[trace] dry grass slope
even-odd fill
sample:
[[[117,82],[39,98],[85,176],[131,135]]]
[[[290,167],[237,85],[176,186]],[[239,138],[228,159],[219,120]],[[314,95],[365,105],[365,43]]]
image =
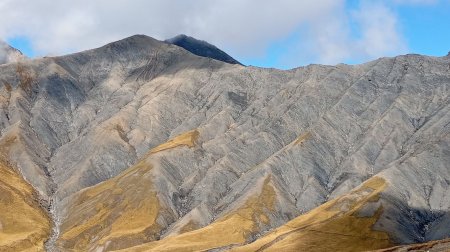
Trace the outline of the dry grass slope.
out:
[[[307,132],[301,135],[294,141],[294,145],[302,144],[306,141],[311,138],[311,133],[309,132]]]
[[[183,146],[194,147],[196,141],[199,135],[199,134],[198,130],[192,130],[177,136],[174,138],[150,150],[150,154],[156,153],[162,151],[180,146]]]
[[[372,227],[376,222],[383,211],[381,206],[376,210],[372,216],[363,217],[359,216],[360,210],[369,203],[378,201],[380,192],[387,186],[383,178],[375,177],[366,182],[359,188],[345,195],[324,204],[303,215],[300,216],[277,229],[271,232],[267,235],[248,245],[232,249],[232,251],[363,251],[373,249],[385,248],[392,245],[387,234],[382,232],[373,230]]]
[[[37,196],[33,188],[20,176],[11,169],[4,161],[0,161],[0,251],[44,251],[44,242],[49,237],[51,226],[49,218],[41,208],[37,200]]]
[[[259,230],[259,223],[269,222],[268,212],[274,211],[276,196],[274,189],[270,182],[270,177],[266,177],[262,189],[259,194],[249,197],[244,205],[237,210],[219,219],[213,223],[203,228],[171,237],[166,238],[162,240],[127,249],[122,251],[157,251],[161,252],[166,251],[204,251],[216,248],[225,247],[232,245],[241,245],[246,243],[252,234]]]
[[[268,177],[265,181],[260,194],[251,197],[237,210],[219,219],[206,227],[161,240],[126,249],[125,251],[204,251],[217,248],[230,249],[234,251],[348,251],[363,251],[369,249],[385,248],[392,245],[386,233],[371,229],[383,211],[382,207],[378,207],[371,216],[362,217],[360,213],[362,208],[371,203],[376,203],[379,199],[379,194],[387,186],[383,178],[375,177],[367,181],[359,188],[354,190],[348,194],[326,203],[311,211],[295,219],[251,244],[245,245],[253,233],[258,232],[259,224],[270,221],[266,214],[274,210],[276,195]]]
[[[153,186],[153,178],[151,172],[152,166],[147,160],[150,155],[161,151],[181,146],[193,147],[199,134],[196,129],[182,134],[152,149],[142,160],[119,175],[111,179],[82,191],[72,198],[73,202],[69,208],[68,216],[62,223],[58,246],[67,250],[82,251],[91,250],[108,251],[131,247],[140,244],[157,240],[162,229],[157,222],[158,215],[163,211]]]
[[[157,239],[159,234],[160,228],[156,221],[160,210],[160,206],[156,193],[153,189],[150,171],[152,166],[143,160],[123,173],[116,177],[93,187],[87,189],[75,196],[73,205],[69,208],[74,210],[68,213],[68,217],[64,222],[61,228],[62,232],[59,242],[59,246],[68,249],[79,251],[85,251],[96,248],[107,250],[114,250],[139,244]]]
[[[269,175],[264,181],[259,192],[250,197],[236,210],[220,218],[208,226],[199,229],[193,222],[181,234],[160,240],[159,234],[162,228],[157,223],[158,216],[163,210],[152,185],[151,165],[148,157],[155,153],[180,146],[193,147],[199,134],[196,129],[180,135],[151,150],[144,159],[118,176],[81,192],[77,194],[70,209],[75,209],[63,223],[59,246],[65,249],[76,251],[96,250],[101,251],[123,250],[128,251],[201,251],[220,248],[236,251],[324,251],[328,250],[343,251],[358,251],[384,248],[392,246],[388,234],[371,229],[382,213],[382,207],[375,204],[379,199],[379,195],[386,186],[385,180],[377,176],[367,181],[360,187],[343,196],[328,202],[299,217],[252,243],[248,244],[252,236],[260,230],[261,225],[268,224],[270,220],[268,215],[275,210],[276,194]],[[377,209],[368,215],[361,216],[361,210],[372,203]],[[299,138],[299,144],[311,136],[307,133]]]

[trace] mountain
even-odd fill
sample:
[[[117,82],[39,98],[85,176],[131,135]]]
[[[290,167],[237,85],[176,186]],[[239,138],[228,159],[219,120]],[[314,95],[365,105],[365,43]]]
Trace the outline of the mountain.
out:
[[[0,214],[0,236],[14,232],[7,222],[13,218],[38,223],[27,245],[35,250],[60,251],[226,251],[328,251],[356,251],[381,249],[404,244],[420,243],[447,238],[450,233],[450,95],[450,57],[435,57],[408,55],[380,59],[360,65],[311,65],[286,71],[243,66],[198,56],[180,47],[142,35],[136,35],[95,49],[64,56],[38,59],[0,66],[0,145],[6,170],[22,181],[13,189],[24,209],[35,214],[24,215],[12,204],[0,198],[0,207],[12,215]],[[21,251],[23,238],[14,235],[5,246],[11,251]]]
[[[0,40],[0,64],[10,63],[12,62],[16,62],[20,60],[22,60],[26,58],[20,51],[10,46],[6,43],[5,42]]]
[[[169,39],[165,42],[181,47],[190,52],[196,55],[200,56],[214,59],[228,63],[233,64],[237,64],[242,65],[242,64],[221,50],[215,46],[205,41],[195,39],[195,38],[182,34]]]

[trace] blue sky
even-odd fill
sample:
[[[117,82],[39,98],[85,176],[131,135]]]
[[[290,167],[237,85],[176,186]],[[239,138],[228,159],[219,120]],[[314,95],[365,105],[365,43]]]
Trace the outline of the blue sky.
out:
[[[398,8],[403,33],[407,41],[409,52],[437,56],[447,55],[450,50],[450,1],[443,1],[439,4],[427,6],[415,7],[407,6]]]
[[[0,37],[30,57],[39,57],[47,55],[59,55],[97,47],[109,42],[135,34],[144,34],[160,39],[165,39],[182,33],[211,42],[245,64],[250,65],[285,69],[313,63],[328,64],[344,63],[353,64],[360,63],[380,57],[409,53],[416,53],[437,56],[446,55],[450,50],[450,0],[444,0],[309,0],[280,0],[276,2],[265,0],[220,0],[214,1],[200,0],[194,1],[203,8],[196,7],[187,1],[175,0],[170,4],[162,0],[146,1],[142,0],[120,1],[74,1],[64,0],[56,2],[48,0],[38,0],[31,2],[23,0],[8,1],[0,0],[0,13],[8,14],[0,16]]]
[[[7,43],[15,48],[19,49],[21,52],[29,57],[35,57],[37,56],[32,46],[32,41],[26,37],[24,36],[17,36],[19,37],[14,37],[7,39]]]
[[[399,50],[397,54],[414,53],[435,56],[443,56],[450,52],[450,1],[437,1],[436,3],[420,4],[392,5],[390,6],[398,18],[400,35],[404,38],[406,46],[405,50]],[[251,58],[241,58],[244,63],[257,66],[272,67],[285,69],[291,67],[290,63],[286,65],[283,61],[284,56],[287,51],[286,47],[291,47],[297,43],[301,43],[303,27],[289,36],[273,42],[268,48],[263,56]],[[349,64],[361,63],[371,59],[371,58],[358,59],[356,58],[347,58],[341,62]],[[360,1],[347,1],[345,10],[350,11],[358,7]],[[352,30],[352,37],[358,37],[358,30]],[[305,64],[316,62],[306,62],[300,59],[298,60]],[[391,54],[385,56],[393,56]]]

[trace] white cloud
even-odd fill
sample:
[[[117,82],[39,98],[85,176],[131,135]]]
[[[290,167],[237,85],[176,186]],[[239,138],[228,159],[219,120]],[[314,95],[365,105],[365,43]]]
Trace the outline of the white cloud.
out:
[[[353,17],[360,27],[361,33],[361,38],[357,40],[355,46],[361,55],[371,58],[378,57],[382,54],[386,56],[395,54],[406,51],[406,44],[401,35],[399,28],[398,19],[393,11],[391,10],[385,5],[381,3],[367,2],[363,2],[358,10],[353,13]]]
[[[342,0],[316,0],[312,5],[310,1],[282,0],[276,2],[269,0],[201,0],[193,1],[175,0],[171,1],[161,0],[148,1],[144,0],[125,1],[121,0],[111,1],[105,0],[89,1],[85,0],[77,1],[63,0],[59,1],[47,0],[30,1],[22,0],[0,0],[0,37],[13,36],[22,33],[32,38],[34,44],[39,51],[46,52],[60,53],[66,50],[78,50],[100,45],[111,40],[138,33],[144,33],[160,39],[164,39],[181,33],[185,33],[220,44],[225,44],[229,47],[243,53],[256,53],[267,45],[269,40],[285,36],[299,24],[314,19],[332,12],[333,7],[342,4]]]
[[[322,17],[320,21],[312,23],[310,28],[306,36],[299,38],[298,45],[293,55],[301,55],[308,60],[315,59],[315,62],[327,64],[334,64],[342,62],[361,62],[385,56],[392,56],[407,52],[407,46],[402,34],[396,13],[391,9],[383,1],[361,1],[359,5],[354,9],[347,9],[343,6],[339,9],[335,9],[332,15]],[[298,62],[294,62],[288,57],[283,63],[292,66],[298,65]],[[300,59],[302,64],[309,62]]]
[[[208,41],[226,50],[238,58],[260,57],[273,42],[287,37],[301,27],[307,27],[307,36],[299,37],[299,45],[286,50],[292,66],[307,62],[324,63],[336,63],[357,57],[363,59],[380,56],[393,52],[400,51],[405,47],[398,31],[395,15],[381,4],[374,13],[364,12],[364,4],[359,11],[362,15],[348,13],[345,0],[199,0],[195,1],[175,0],[127,0],[82,0],[78,1],[64,0],[57,1],[49,0],[0,0],[0,37],[9,38],[16,36],[24,36],[30,38],[33,47],[40,54],[60,54],[92,48],[135,34],[145,34],[160,39],[164,39],[183,33]],[[362,37],[354,39],[349,25],[354,21],[361,30]],[[389,33],[383,31],[386,21],[389,28]]]

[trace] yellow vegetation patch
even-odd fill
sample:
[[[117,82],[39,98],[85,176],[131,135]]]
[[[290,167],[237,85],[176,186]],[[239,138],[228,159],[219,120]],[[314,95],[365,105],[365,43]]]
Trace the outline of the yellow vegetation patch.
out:
[[[78,251],[85,251],[93,249],[102,249],[106,251],[130,247],[159,239],[161,228],[156,221],[162,211],[156,192],[153,187],[152,177],[150,172],[152,167],[144,159],[116,177],[82,191],[72,198],[72,204],[68,207],[69,211],[61,226],[61,234],[57,245],[63,248]],[[199,135],[198,130],[192,130],[176,137],[150,151],[147,155],[179,146],[186,146],[193,147]],[[118,124],[114,127],[122,138],[126,138],[122,126]]]
[[[12,90],[12,88],[11,84],[5,81],[3,81],[4,87],[9,94]]]
[[[177,136],[174,138],[154,148],[149,152],[152,153],[156,153],[165,150],[174,148],[179,146],[183,146],[194,147],[199,134],[198,130],[192,130]]]
[[[16,73],[19,80],[19,87],[23,89],[24,91],[29,92],[31,91],[33,83],[34,85],[36,78],[36,77],[34,73],[31,69],[19,62],[16,66]]]
[[[298,217],[254,242],[244,246],[233,249],[232,251],[363,251],[373,249],[385,248],[391,245],[388,235],[383,232],[373,230],[372,227],[378,220],[382,212],[382,207],[378,208],[373,216],[367,217],[359,217],[358,212],[367,204],[378,200],[379,193],[384,190],[386,184],[385,180],[379,177],[374,177],[366,182],[359,188],[343,196],[328,202],[316,208],[305,214]]]
[[[159,238],[160,226],[155,222],[161,209],[159,201],[153,187],[151,173],[151,165],[143,160],[116,177],[81,192],[74,197],[74,202],[69,208],[68,218],[63,223],[61,229],[61,234],[58,245],[64,248],[79,251],[86,251],[97,248],[103,248],[106,250],[113,250],[136,245],[155,240]]]
[[[294,142],[294,145],[302,144],[303,143],[311,137],[311,133],[309,132],[307,132],[303,134],[298,137],[297,138]]]
[[[13,135],[5,135],[2,142],[0,144],[0,153],[5,154],[9,153],[9,152],[11,148],[18,140],[17,136]]]
[[[22,178],[17,174],[4,162],[0,160],[0,251],[44,251],[44,243],[48,238],[50,234],[51,224],[48,217],[40,206],[37,201],[37,196],[33,188]]]
[[[266,213],[274,210],[276,196],[275,191],[270,182],[270,177],[265,179],[261,194],[250,197],[242,207],[235,211],[221,218],[209,225],[203,228],[175,236],[169,237],[162,240],[127,249],[123,251],[156,251],[160,252],[167,251],[203,251],[230,245],[241,245],[248,242],[249,236],[258,231],[260,222],[268,222],[269,219]]]
[[[185,225],[181,228],[179,232],[180,234],[183,233],[189,232],[197,229],[201,227],[198,224],[191,220],[192,221],[190,221]]]

